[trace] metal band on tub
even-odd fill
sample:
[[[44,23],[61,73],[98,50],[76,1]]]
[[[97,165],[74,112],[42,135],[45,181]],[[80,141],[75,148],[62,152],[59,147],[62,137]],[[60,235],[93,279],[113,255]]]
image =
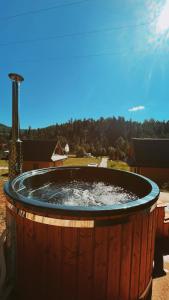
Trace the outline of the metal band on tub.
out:
[[[58,226],[63,227],[89,228],[94,228],[94,220],[76,220],[68,219],[70,220],[61,219],[57,219],[49,217],[37,215],[29,212],[27,212],[21,209],[17,209],[14,205],[9,202],[7,202],[7,207],[16,214],[17,214],[22,217],[32,221],[48,225]]]
[[[93,220],[89,219],[90,220],[82,220],[54,218],[45,216],[38,215],[30,212],[28,212],[22,209],[17,208],[12,204],[9,202],[7,202],[7,206],[13,213],[18,215],[31,221],[48,225],[58,226],[62,227],[81,228],[87,228],[102,227],[115,226],[113,225],[123,224],[127,223],[131,221],[130,216],[131,215],[122,215],[124,216],[115,215],[110,218],[99,219],[97,218]],[[144,214],[145,212],[148,213],[152,213],[154,209],[157,206],[153,206],[147,210],[141,212]]]

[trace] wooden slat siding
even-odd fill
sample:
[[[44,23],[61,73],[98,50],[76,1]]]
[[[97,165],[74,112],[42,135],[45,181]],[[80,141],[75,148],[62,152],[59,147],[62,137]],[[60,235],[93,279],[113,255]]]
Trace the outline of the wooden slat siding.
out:
[[[20,276],[24,286],[21,285],[23,291],[21,299],[28,300],[28,299],[55,300],[56,294],[58,300],[62,300],[66,299],[73,300],[113,300],[136,300],[135,294],[139,287],[139,296],[146,288],[145,275],[148,268],[147,274],[150,274],[150,263],[152,260],[153,243],[154,219],[154,210],[151,214],[152,218],[152,224],[148,224],[148,219],[151,218],[149,214],[138,215],[135,220],[135,215],[130,217],[130,223],[102,227],[98,227],[91,229],[64,228],[37,223],[17,216],[17,220],[23,220],[23,227],[24,233],[20,227],[22,241],[19,240],[20,246],[23,251],[21,256],[21,262],[24,267]],[[152,230],[150,245],[147,240],[149,235],[146,232],[147,228]],[[139,285],[138,284],[139,254],[140,256],[140,272]],[[140,293],[140,282],[144,281],[142,290]],[[149,259],[145,252],[150,249]],[[33,293],[33,297],[29,293],[32,287]],[[96,276],[92,276],[92,269]],[[143,218],[142,227],[140,218]],[[30,265],[25,267],[25,263]],[[83,278],[85,283],[83,286]],[[105,217],[104,219],[110,219]],[[94,293],[92,292],[94,287]],[[140,235],[141,241],[139,240]]]
[[[152,237],[153,223],[153,211],[149,216],[148,234],[147,237],[147,248],[146,259],[146,263],[145,280],[145,287],[147,286],[150,280],[150,276],[149,271],[150,268],[151,254]]]
[[[149,215],[145,213],[144,217],[143,218],[142,229],[141,246],[141,252],[140,269],[139,287],[139,295],[141,295],[144,291],[146,287],[145,279],[146,269],[146,262],[147,246],[147,242],[148,236],[147,232],[148,228],[148,221]]]
[[[169,239],[169,223],[164,223],[163,228],[163,235],[164,237],[168,237]]]
[[[21,256],[23,267],[22,272],[23,273],[19,275],[22,277],[22,291],[25,293],[20,296],[25,299],[30,299],[32,296],[32,290],[34,290],[34,259],[35,261],[34,250],[33,237],[34,233],[33,228],[34,224],[26,219],[23,219],[23,246]],[[31,273],[31,278],[30,276]]]
[[[36,271],[35,273],[36,267],[34,266],[36,266],[33,262],[35,255],[34,251],[32,251],[32,246],[34,246],[33,237],[34,239],[33,233],[33,229],[34,223],[24,218],[23,219],[23,239],[22,258],[21,256],[22,262],[22,267],[23,265],[22,274],[19,275],[22,276],[23,283],[22,290],[21,299],[23,298],[27,300],[31,298],[32,296],[32,291],[34,291],[34,276],[36,276]]]
[[[24,234],[23,229],[24,229],[23,225],[23,221],[24,219],[18,215],[16,217],[16,221],[17,227],[16,225],[17,242],[16,247],[17,245],[17,258],[16,256],[17,262],[17,270],[16,268],[17,273],[16,284],[16,289],[19,296],[19,292],[23,290],[24,281],[23,278],[23,273],[24,275],[23,269],[24,265],[23,256],[23,238]]]
[[[51,292],[48,285],[52,280],[52,276],[51,267],[52,267],[48,260],[49,258],[50,247],[51,245],[49,243],[49,236],[50,226],[46,225],[45,224],[44,231],[43,229],[42,235],[44,239],[42,243],[43,255],[43,262],[42,260],[43,265],[43,269],[42,284],[44,285],[44,289],[42,289],[42,292],[43,294],[40,299],[42,300],[42,299],[46,300],[46,299],[50,300],[49,295],[49,291]],[[53,240],[52,242],[52,248],[53,246]],[[51,299],[53,299],[52,297]]]
[[[79,236],[79,250],[78,271],[78,279],[77,292],[78,294],[77,299],[80,300],[87,300],[93,299],[93,278],[94,280],[93,274],[94,254],[93,247],[94,241],[94,237],[93,232],[89,229],[85,228],[87,229],[80,229]]]
[[[147,246],[146,260],[146,264],[145,279],[146,277],[145,284],[146,285],[145,288],[147,286],[150,280],[150,276],[149,272],[151,261],[151,251],[152,239],[153,223],[153,211],[149,216],[149,221],[148,232],[147,241],[148,239]]]
[[[164,221],[163,228],[163,235],[165,238],[169,238],[169,223],[168,216],[168,212],[165,211]]]
[[[107,259],[108,235],[108,231],[107,227],[96,227],[94,231],[94,236],[95,234],[94,241],[94,276],[93,295],[93,299],[101,300],[106,299],[107,289]]]
[[[25,233],[24,228],[24,219],[22,219],[22,221],[23,222],[19,222],[18,226],[22,226],[22,232],[21,239],[23,240],[18,242],[18,246],[22,245],[20,246],[23,247],[19,250],[21,250],[20,254],[21,254],[20,258],[18,255],[18,258],[21,264],[21,268],[18,269],[18,271],[20,270],[21,272],[18,277],[19,277],[20,281],[21,280],[19,284],[19,291],[18,289],[19,295],[19,299],[22,299],[24,295],[23,296],[23,292],[25,288],[25,283],[27,280],[26,276],[27,274],[27,266],[25,266],[25,246],[24,237]],[[18,235],[17,239],[19,240],[20,238]],[[19,231],[21,232],[21,227]],[[19,220],[20,221],[20,218]],[[26,240],[26,237],[25,238]]]
[[[7,279],[9,282],[10,283],[16,284],[16,242],[17,244],[16,237],[16,223],[15,214],[12,212],[7,208],[6,211],[6,230],[7,228],[6,235],[6,257]]]
[[[122,246],[121,252],[121,256],[119,259],[121,260],[120,277],[120,286],[119,299],[128,300],[129,298],[130,281],[131,269],[131,262],[132,246],[133,248],[132,242],[133,228],[132,223],[127,223],[129,224],[123,224],[122,227],[122,233],[121,248]]]
[[[35,258],[33,270],[35,279],[33,285],[34,298],[37,299],[39,296],[39,299],[44,300],[46,299],[45,295],[46,291],[46,283],[48,282],[50,274],[46,274],[46,249],[47,233],[47,229],[48,231],[47,225],[42,224],[33,222],[34,224],[34,256]]]
[[[133,244],[132,255],[131,274],[130,291],[130,295],[129,299],[138,299],[139,293],[139,285],[140,267],[140,262],[141,252],[140,254],[142,230],[143,215],[137,214],[135,217],[135,219],[133,225],[134,229],[133,236]]]
[[[163,228],[164,222],[165,212],[164,207],[158,207],[157,210],[158,210],[157,223],[157,229],[156,233],[158,237],[162,236],[163,234]]]
[[[61,227],[48,226],[48,239],[47,241],[48,247],[46,255],[47,266],[46,267],[46,273],[48,277],[50,276],[49,280],[47,279],[46,278],[47,283],[48,295],[47,293],[46,299],[51,300],[53,300],[56,295],[57,295],[58,299],[61,299],[60,287],[61,283],[60,281],[61,279],[61,275],[60,277],[61,271],[61,252],[62,254],[61,245]]]
[[[153,266],[154,251],[155,243],[156,224],[156,210],[155,210],[151,213],[150,217],[150,221],[149,224],[150,228],[149,229],[149,240],[150,242],[147,256],[148,256],[147,262],[146,277],[146,286],[149,283],[152,276]]]
[[[119,299],[119,293],[120,273],[120,268],[121,248],[121,239],[122,229],[122,225],[114,225],[116,226],[109,227],[108,242],[108,272],[107,291],[107,300],[118,299]]]
[[[77,298],[77,276],[78,256],[78,245],[77,241],[78,229],[74,228],[65,228],[67,229],[62,228],[62,268],[60,276],[61,276],[61,286],[62,294],[61,299],[64,298],[62,299],[76,300]]]
[[[165,223],[165,206],[160,206],[158,207],[157,208],[158,215],[157,217],[158,221],[157,222],[157,237],[169,237],[169,223]]]
[[[164,220],[165,222],[165,206],[164,208],[164,215],[162,221],[163,219],[163,221],[161,225],[161,233],[164,238],[165,235],[165,229],[166,231]]]
[[[149,270],[150,274],[152,274],[153,270],[153,262],[154,258],[155,246],[156,233],[157,227],[157,212],[158,214],[157,207],[153,212],[154,216],[153,214],[153,227],[152,238],[151,253],[151,259],[150,272]]]
[[[158,220],[159,212],[159,208],[157,205],[156,210],[156,238],[158,235]]]

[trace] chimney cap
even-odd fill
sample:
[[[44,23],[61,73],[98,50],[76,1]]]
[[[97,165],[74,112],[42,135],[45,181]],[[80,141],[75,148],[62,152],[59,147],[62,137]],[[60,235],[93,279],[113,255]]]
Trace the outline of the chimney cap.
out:
[[[24,79],[21,75],[14,73],[9,73],[8,75],[11,80],[15,81],[20,82],[24,81]]]

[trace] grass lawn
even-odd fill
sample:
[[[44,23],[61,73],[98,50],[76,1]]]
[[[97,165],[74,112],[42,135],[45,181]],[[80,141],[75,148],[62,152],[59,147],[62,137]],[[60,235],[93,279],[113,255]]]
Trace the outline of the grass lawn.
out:
[[[122,161],[120,161],[108,160],[108,168],[120,169],[121,170],[129,171],[130,168],[129,168],[128,164]]]
[[[1,179],[2,175],[4,176],[8,176],[8,170],[6,169],[0,169],[0,177]]]
[[[67,159],[63,162],[64,166],[86,166],[91,163],[94,163],[99,164],[101,160],[100,156],[99,158],[92,157],[78,158],[72,158],[72,157]]]
[[[8,166],[8,161],[4,160],[0,160],[0,180],[3,174],[4,175],[8,173],[8,170],[6,169]]]
[[[0,160],[0,167],[8,167],[8,161],[6,160]]]

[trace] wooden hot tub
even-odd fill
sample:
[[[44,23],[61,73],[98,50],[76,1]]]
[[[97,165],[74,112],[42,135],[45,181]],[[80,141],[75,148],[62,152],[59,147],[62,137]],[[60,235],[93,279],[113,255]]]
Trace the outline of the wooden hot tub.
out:
[[[63,168],[52,168],[33,171],[24,173],[5,185],[4,189],[7,196],[7,218],[8,236],[7,240],[8,268],[16,281],[15,286],[18,295],[18,299],[45,300],[127,300],[150,299],[151,295],[152,271],[156,222],[156,203],[159,193],[157,185],[145,177],[131,173],[109,169],[86,167],[67,167]],[[50,181],[68,181],[73,179],[88,181],[101,181],[121,186],[136,194],[140,198],[125,204],[95,207],[79,207],[61,206],[36,200],[19,194],[20,189],[36,189]]]

